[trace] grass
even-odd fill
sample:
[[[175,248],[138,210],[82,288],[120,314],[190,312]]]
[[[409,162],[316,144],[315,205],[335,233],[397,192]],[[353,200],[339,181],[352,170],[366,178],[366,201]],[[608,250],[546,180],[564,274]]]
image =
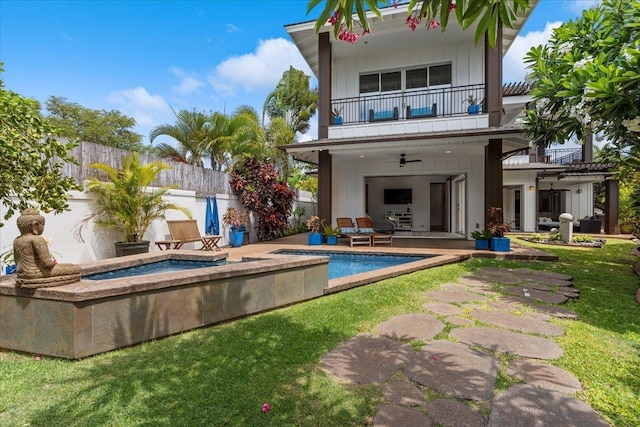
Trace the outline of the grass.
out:
[[[422,271],[244,319],[230,324],[193,331],[165,339],[76,361],[62,360],[44,357],[38,361],[31,355],[8,352],[0,353],[0,426],[175,426],[356,426],[370,424],[383,399],[380,386],[357,386],[340,382],[320,369],[319,362],[323,354],[360,332],[372,332],[378,324],[397,314],[423,311],[424,293],[469,271],[486,266],[528,267],[572,274],[582,296],[567,306],[581,315],[579,321],[556,320],[567,332],[555,340],[565,349],[565,355],[553,363],[574,373],[582,383],[584,391],[580,396],[612,424],[618,426],[640,426],[640,308],[633,298],[639,282],[634,274],[630,243],[610,240],[602,249],[561,248],[530,244],[561,257],[558,263],[533,263],[475,259],[463,263]],[[514,380],[503,375],[500,380],[502,387],[508,387]],[[271,405],[271,411],[263,414],[260,409],[265,401]]]

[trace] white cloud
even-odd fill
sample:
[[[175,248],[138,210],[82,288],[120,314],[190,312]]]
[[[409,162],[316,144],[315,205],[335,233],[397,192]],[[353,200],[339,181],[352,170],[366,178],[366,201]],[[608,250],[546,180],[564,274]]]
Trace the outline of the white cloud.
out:
[[[517,82],[524,81],[527,71],[523,59],[526,54],[532,47],[546,44],[550,38],[554,29],[563,24],[559,21],[547,22],[543,31],[532,31],[523,36],[517,36],[507,53],[503,59],[503,79],[504,83]]]
[[[236,33],[241,32],[241,29],[238,27],[232,24],[227,24],[227,33]]]
[[[237,95],[239,89],[247,93],[252,93],[259,91],[272,90],[280,79],[284,71],[288,69],[290,65],[303,71],[308,75],[312,76],[311,71],[294,44],[282,38],[274,38],[276,39],[260,40],[258,46],[254,52],[230,58],[217,65],[214,71],[208,78],[209,82],[216,91],[228,96]]]
[[[157,125],[171,118],[173,114],[170,107],[161,95],[150,95],[144,87],[137,87],[135,88],[111,92],[108,97],[108,101],[117,106],[119,110],[135,119],[139,128],[146,128]]]
[[[206,84],[192,75],[177,67],[170,67],[170,71],[175,75],[181,79],[178,85],[172,87],[173,92],[183,96],[199,92],[199,89],[205,87]]]

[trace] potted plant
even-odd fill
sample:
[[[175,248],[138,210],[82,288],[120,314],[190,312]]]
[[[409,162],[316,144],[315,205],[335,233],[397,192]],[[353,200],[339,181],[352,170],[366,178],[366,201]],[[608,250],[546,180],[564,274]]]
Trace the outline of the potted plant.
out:
[[[467,97],[463,102],[468,104],[468,109],[467,109],[469,114],[479,114],[480,110],[480,106],[478,103],[477,97],[470,93]]]
[[[488,211],[488,217],[489,221],[487,225],[487,228],[491,234],[490,246],[493,251],[502,252],[510,252],[510,239],[504,236],[505,233],[510,231],[510,226],[504,222],[502,208],[498,207],[490,207]]]
[[[96,178],[90,178],[87,182],[87,190],[95,195],[97,210],[82,220],[77,228],[77,235],[82,240],[81,229],[90,219],[95,218],[95,224],[101,227],[112,228],[122,233],[124,240],[115,242],[116,256],[121,256],[149,252],[149,241],[143,239],[145,232],[154,220],[165,219],[166,211],[177,210],[182,212],[190,219],[192,213],[186,208],[162,199],[174,186],[166,186],[161,188],[149,189],[160,172],[172,167],[162,162],[153,162],[145,165],[141,164],[137,154],[133,153],[123,159],[123,165],[121,170],[115,169],[108,164],[94,163],[89,166],[104,172],[107,176],[108,181],[104,182]]]
[[[248,221],[248,216],[244,210],[232,207],[228,207],[222,219],[224,223],[230,227],[229,240],[232,247],[238,247],[242,246],[244,239],[244,235]]]
[[[332,109],[333,123],[336,125],[341,125],[343,122],[341,115],[342,113],[343,107],[334,107],[333,111]]]
[[[337,243],[337,237],[340,231],[339,228],[335,228],[330,225],[324,225],[323,228],[324,233],[328,245],[336,245]]]
[[[320,228],[322,224],[321,220],[316,216],[311,216],[306,220],[306,225],[310,232],[308,236],[308,245],[321,245],[323,236],[320,232]]]
[[[471,233],[471,237],[475,239],[475,250],[489,250],[489,243],[492,236],[491,232],[487,229],[482,230],[476,230]]]

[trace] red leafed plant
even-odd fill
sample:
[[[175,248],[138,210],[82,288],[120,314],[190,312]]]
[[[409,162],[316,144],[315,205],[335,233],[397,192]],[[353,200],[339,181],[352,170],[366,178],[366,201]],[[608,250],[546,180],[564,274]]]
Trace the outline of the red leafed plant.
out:
[[[236,165],[231,173],[230,183],[232,190],[239,198],[245,209],[254,213],[258,219],[258,239],[262,241],[271,240],[290,228],[288,219],[291,214],[295,193],[283,182],[274,166],[269,163],[264,163],[258,159],[252,158]]]
[[[505,233],[510,231],[510,227],[508,223],[504,223],[503,216],[503,212],[502,208],[498,207],[490,207],[488,210],[488,221],[487,228],[491,233],[495,237],[504,237]]]

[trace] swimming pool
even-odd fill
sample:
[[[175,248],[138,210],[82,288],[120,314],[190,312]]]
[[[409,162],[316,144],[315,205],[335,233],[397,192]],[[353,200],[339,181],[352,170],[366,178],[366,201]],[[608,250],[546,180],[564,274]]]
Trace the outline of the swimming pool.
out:
[[[328,275],[329,280],[385,268],[422,260],[433,257],[435,255],[405,255],[385,254],[357,253],[330,251],[315,251],[293,250],[283,249],[274,253],[288,255],[325,256],[330,257]]]
[[[204,260],[171,259],[155,262],[108,271],[83,276],[83,279],[94,280],[103,280],[130,277],[151,274],[165,273],[192,269],[212,267],[226,264],[227,260],[218,260],[218,261]]]

